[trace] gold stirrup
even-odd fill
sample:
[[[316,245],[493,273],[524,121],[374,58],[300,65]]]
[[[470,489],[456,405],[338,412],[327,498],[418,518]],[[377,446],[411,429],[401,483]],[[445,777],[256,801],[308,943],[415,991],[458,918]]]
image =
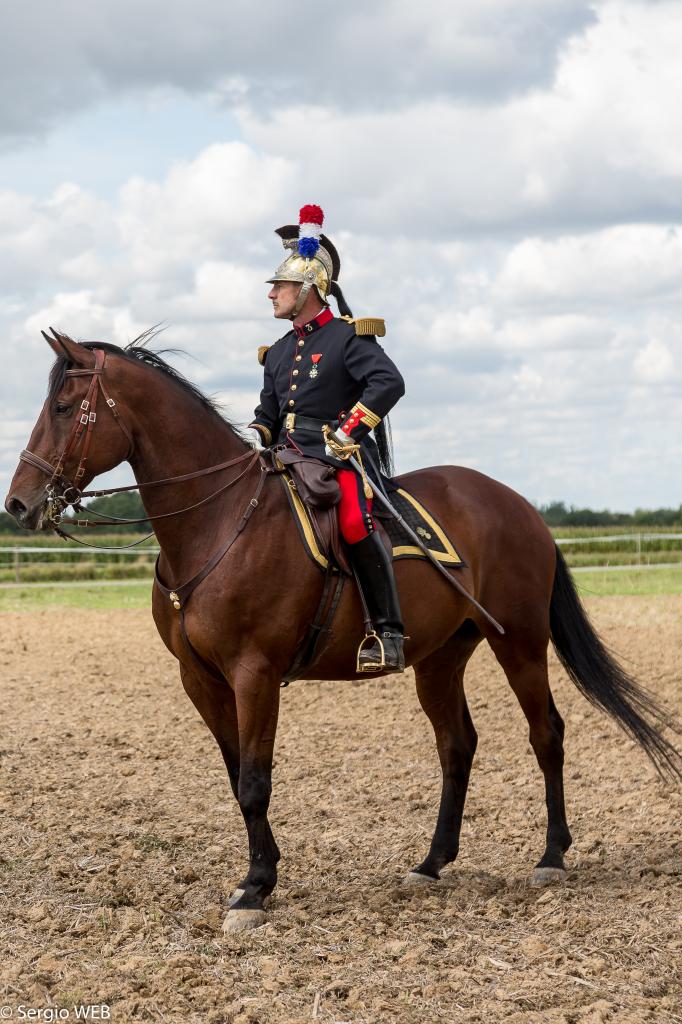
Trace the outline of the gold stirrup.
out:
[[[358,648],[356,663],[356,669],[357,673],[366,672],[382,671],[386,668],[385,651],[384,644],[381,638],[376,632],[372,632],[365,635]],[[379,664],[373,663],[361,664],[360,659],[360,655],[365,646],[370,641],[376,640],[379,645],[381,653],[381,661]]]

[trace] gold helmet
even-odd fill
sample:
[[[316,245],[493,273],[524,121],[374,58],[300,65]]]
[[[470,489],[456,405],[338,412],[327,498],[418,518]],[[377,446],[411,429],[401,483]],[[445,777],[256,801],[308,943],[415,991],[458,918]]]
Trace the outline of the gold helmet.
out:
[[[275,230],[289,253],[267,282],[272,284],[279,281],[301,283],[302,287],[292,314],[292,319],[299,313],[312,287],[316,290],[323,304],[328,306],[328,295],[336,297],[341,314],[350,315],[338,284],[340,261],[337,251],[329,239],[320,232],[324,217],[322,209],[318,205],[309,204],[300,209],[299,225],[286,225]]]

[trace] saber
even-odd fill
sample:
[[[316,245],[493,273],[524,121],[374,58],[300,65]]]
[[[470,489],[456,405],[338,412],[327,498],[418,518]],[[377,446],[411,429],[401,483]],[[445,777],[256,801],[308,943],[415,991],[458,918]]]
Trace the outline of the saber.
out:
[[[374,497],[392,516],[411,539],[425,555],[429,561],[448,582],[478,610],[482,615],[501,635],[506,635],[503,627],[467,590],[461,583],[446,570],[427,547],[414,530],[407,524],[402,516],[376,485],[372,487]],[[350,455],[343,460],[351,465],[364,481],[365,475],[359,462],[354,456]]]

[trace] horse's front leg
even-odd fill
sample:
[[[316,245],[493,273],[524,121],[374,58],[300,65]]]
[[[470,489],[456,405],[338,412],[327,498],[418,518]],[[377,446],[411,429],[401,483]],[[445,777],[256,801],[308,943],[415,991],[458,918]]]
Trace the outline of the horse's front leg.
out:
[[[238,885],[229,901],[230,909],[226,921],[226,929],[241,930],[258,926],[265,921],[265,905],[276,884],[276,865],[280,856],[267,817],[271,785],[272,758],[279,703],[279,676],[270,683],[268,671],[259,673],[241,664],[231,687],[226,683],[222,686],[212,678],[181,666],[181,676],[184,688],[218,743],[225,762],[231,787],[244,817],[249,837],[250,863],[248,874]]]
[[[180,670],[183,687],[216,740],[221,752],[227,769],[230,785],[235,798],[238,799],[238,792],[240,768],[239,736],[235,695],[226,680],[221,686],[214,678],[195,670],[189,670],[181,663]],[[230,905],[242,894],[241,883],[231,898]]]
[[[237,931],[256,927],[266,921],[265,905],[277,882],[277,866],[280,856],[267,816],[272,786],[271,779],[273,753],[279,707],[280,677],[270,669],[241,661],[231,680],[235,692],[239,740],[239,764],[237,797],[246,825],[249,842],[249,871],[230,901],[231,907],[225,922],[225,930]]]

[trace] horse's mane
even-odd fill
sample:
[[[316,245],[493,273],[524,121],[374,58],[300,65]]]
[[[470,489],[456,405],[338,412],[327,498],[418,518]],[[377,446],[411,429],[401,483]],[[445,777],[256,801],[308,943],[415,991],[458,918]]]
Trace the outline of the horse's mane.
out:
[[[98,348],[115,354],[129,361],[143,364],[167,376],[189,396],[202,405],[204,409],[214,414],[222,423],[227,425],[240,440],[253,447],[253,442],[243,431],[225,416],[218,401],[207,395],[163,358],[163,354],[174,354],[180,351],[176,349],[164,349],[160,351],[154,351],[146,347],[150,341],[161,332],[157,328],[150,328],[123,348],[111,343],[96,341],[84,341],[76,343],[87,349]],[[48,401],[53,401],[65,384],[67,370],[72,366],[71,362],[66,355],[59,355],[50,372],[48,395]],[[60,333],[58,336],[75,343],[69,336]]]

